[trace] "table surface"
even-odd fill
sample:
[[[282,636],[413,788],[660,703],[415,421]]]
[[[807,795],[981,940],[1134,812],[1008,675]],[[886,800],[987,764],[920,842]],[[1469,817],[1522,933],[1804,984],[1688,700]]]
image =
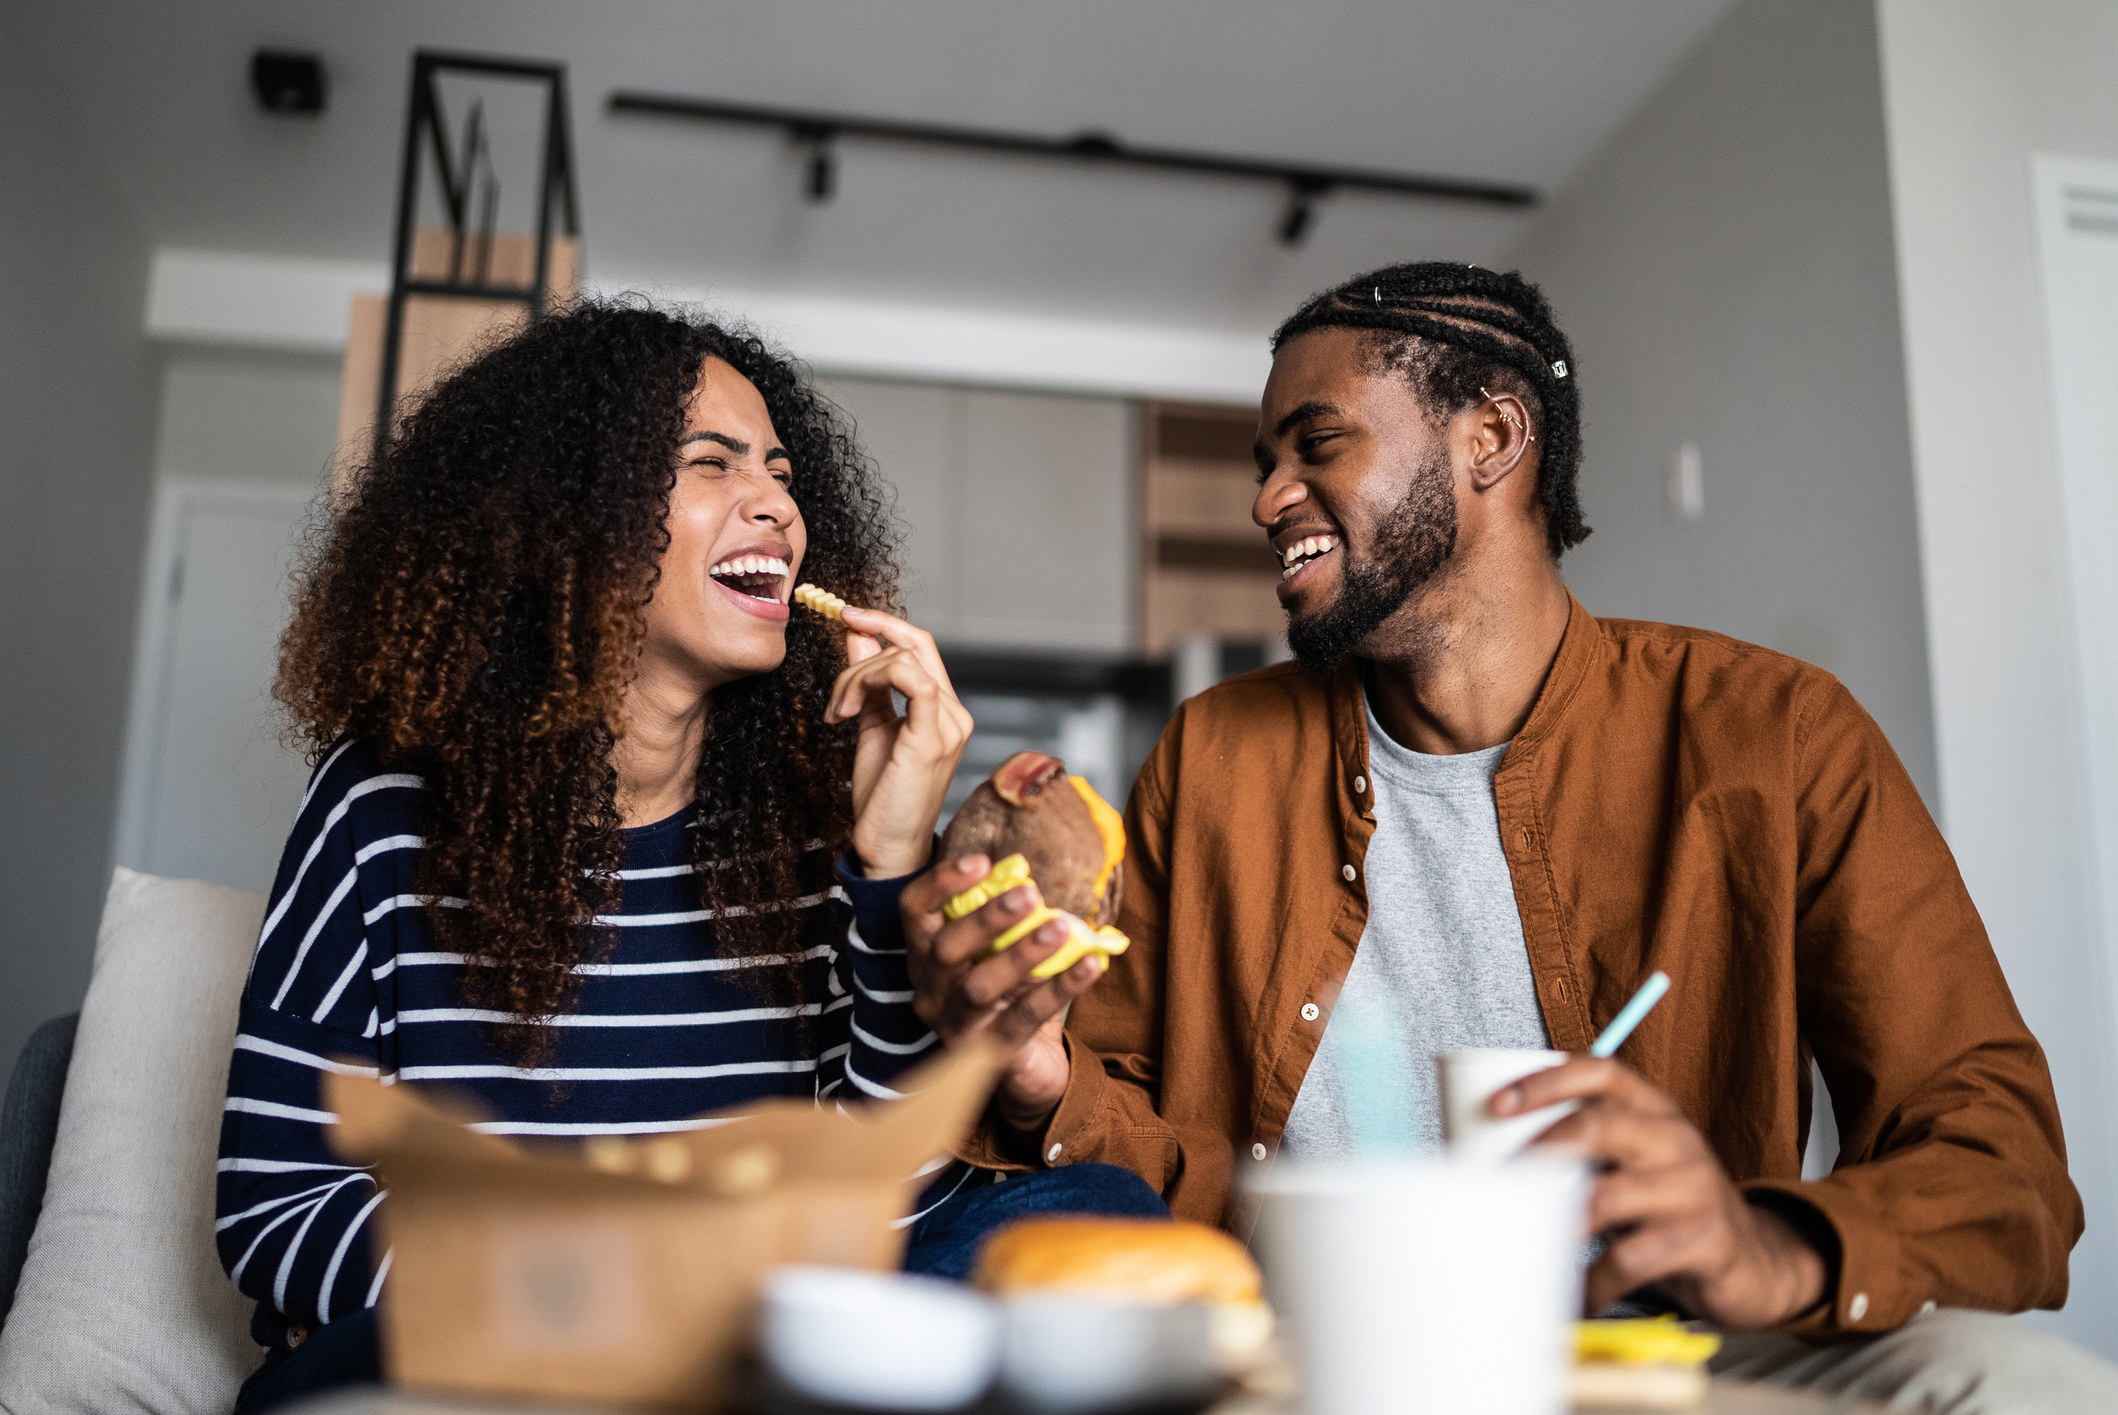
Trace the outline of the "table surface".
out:
[[[295,1407],[296,1415],[566,1415],[565,1408],[503,1401],[473,1402],[394,1392],[379,1387],[332,1392]],[[1707,1403],[1689,1408],[1683,1415],[1870,1415],[1883,1415],[1881,1406],[1743,1382],[1717,1379],[1712,1382]],[[1238,1394],[1209,1408],[1205,1415],[1294,1415],[1293,1401],[1285,1394]],[[1634,1411],[1620,1406],[1583,1407],[1576,1415],[1671,1415],[1666,1411]]]

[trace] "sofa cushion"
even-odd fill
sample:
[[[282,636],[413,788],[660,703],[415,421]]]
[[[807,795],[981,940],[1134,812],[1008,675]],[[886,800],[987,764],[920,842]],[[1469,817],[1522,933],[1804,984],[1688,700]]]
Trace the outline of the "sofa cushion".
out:
[[[222,1273],[213,1244],[215,1158],[238,1001],[266,902],[261,895],[194,882],[162,879],[119,868],[110,887],[66,1086],[46,1194],[10,1315],[0,1335],[0,1405],[9,1415],[141,1411],[156,1415],[225,1415],[261,1353],[248,1337],[249,1307]]]

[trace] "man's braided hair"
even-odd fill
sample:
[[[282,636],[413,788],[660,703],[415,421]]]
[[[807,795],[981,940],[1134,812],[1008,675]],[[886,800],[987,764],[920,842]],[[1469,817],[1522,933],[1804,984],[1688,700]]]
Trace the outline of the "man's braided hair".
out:
[[[1372,331],[1376,364],[1409,378],[1433,417],[1440,421],[1483,400],[1481,389],[1510,392],[1525,402],[1541,456],[1538,489],[1550,548],[1555,558],[1591,534],[1582,517],[1577,484],[1580,461],[1579,401],[1572,351],[1540,290],[1516,272],[1500,273],[1458,263],[1426,262],[1391,266],[1364,274],[1313,298],[1277,329],[1271,345],[1275,352],[1296,336],[1325,327]]]

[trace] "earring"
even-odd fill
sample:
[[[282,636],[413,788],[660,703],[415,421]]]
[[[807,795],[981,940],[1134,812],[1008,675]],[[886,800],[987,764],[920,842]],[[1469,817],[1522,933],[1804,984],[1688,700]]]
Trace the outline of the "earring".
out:
[[[1496,412],[1510,425],[1523,432],[1528,441],[1535,442],[1536,438],[1534,434],[1529,432],[1523,424],[1504,408],[1496,407]],[[1493,395],[1482,386],[1480,390],[1483,397],[1490,401],[1496,401]]]

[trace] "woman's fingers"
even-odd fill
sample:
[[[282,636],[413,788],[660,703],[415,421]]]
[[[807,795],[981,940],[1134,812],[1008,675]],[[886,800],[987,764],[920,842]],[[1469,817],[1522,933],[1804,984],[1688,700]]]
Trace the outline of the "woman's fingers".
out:
[[[905,650],[920,660],[941,683],[947,684],[949,679],[935,640],[930,633],[907,621],[878,610],[849,604],[842,613],[851,632],[883,640],[894,646]]]
[[[935,697],[939,690],[923,665],[906,651],[893,647],[843,669],[835,683],[826,711],[826,721],[839,722],[875,713],[894,715],[887,692],[893,688],[912,700]]]

